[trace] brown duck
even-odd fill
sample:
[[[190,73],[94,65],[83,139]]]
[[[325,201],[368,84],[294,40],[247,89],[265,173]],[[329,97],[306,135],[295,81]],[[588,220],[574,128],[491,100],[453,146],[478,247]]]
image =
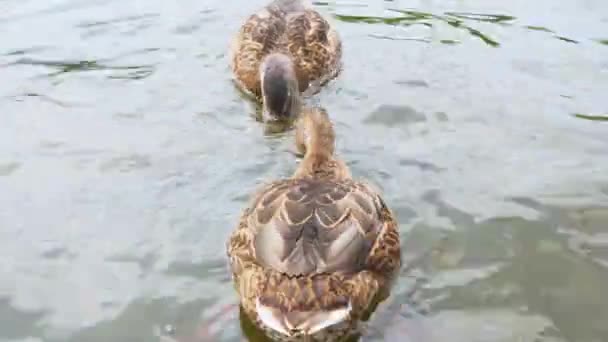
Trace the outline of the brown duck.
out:
[[[247,18],[234,39],[231,48],[231,67],[236,84],[243,91],[253,96],[263,104],[263,114],[266,119],[294,119],[300,110],[301,102],[300,98],[303,93],[310,94],[316,93],[320,87],[336,76],[340,72],[342,50],[340,38],[328,21],[309,4],[307,0],[275,0],[259,11]]]
[[[260,189],[240,218],[238,227],[229,238],[227,247],[233,279],[244,311],[254,324],[272,338],[279,341],[338,341],[355,333],[357,324],[380,297],[388,295],[394,277],[401,265],[400,241],[397,222],[380,195],[367,184],[353,180],[346,164],[334,155],[334,129],[325,111],[321,109],[305,109],[296,124],[296,142],[298,150],[305,155],[292,178],[274,181]]]

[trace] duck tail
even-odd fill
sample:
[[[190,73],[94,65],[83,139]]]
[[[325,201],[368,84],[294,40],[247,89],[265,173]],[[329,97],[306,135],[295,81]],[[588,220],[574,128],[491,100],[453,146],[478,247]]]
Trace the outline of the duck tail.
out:
[[[312,277],[300,277],[290,278],[278,277],[269,281],[265,290],[256,298],[255,309],[260,321],[269,328],[281,334],[289,336],[298,335],[312,335],[326,328],[336,326],[343,323],[350,327],[352,315],[353,305],[350,297],[346,295],[345,282],[330,275],[320,275]]]
[[[350,302],[345,306],[329,310],[311,311],[296,311],[284,312],[278,308],[262,304],[259,298],[256,302],[256,310],[262,323],[274,330],[284,335],[304,334],[311,335],[316,333],[328,327],[333,326],[348,321],[351,314],[352,307]]]

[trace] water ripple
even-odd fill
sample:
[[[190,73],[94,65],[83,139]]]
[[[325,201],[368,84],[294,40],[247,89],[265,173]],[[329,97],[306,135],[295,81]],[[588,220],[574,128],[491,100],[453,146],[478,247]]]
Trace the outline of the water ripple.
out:
[[[22,58],[12,63],[14,65],[18,65],[41,66],[47,68],[57,70],[48,74],[47,77],[53,77],[68,73],[96,71],[112,71],[107,77],[115,79],[128,79],[137,80],[145,78],[151,75],[155,69],[154,65],[114,65],[104,64],[94,60],[71,61],[51,60],[44,60],[29,58]]]
[[[0,340],[64,342],[131,341],[195,342],[208,341],[263,341],[240,314],[225,258],[225,243],[252,193],[264,182],[291,175],[297,164],[291,128],[279,132],[255,120],[256,106],[231,86],[228,53],[231,38],[245,18],[265,1],[231,2],[217,0],[139,1],[60,0],[46,1],[1,1],[0,108]],[[310,100],[327,108],[337,130],[337,150],[355,174],[380,188],[400,223],[404,266],[391,296],[377,308],[361,341],[544,341],[603,341],[607,335],[608,301],[604,292],[608,283],[607,215],[608,191],[605,114],[607,6],[605,1],[466,2],[316,1],[316,6],[330,17],[344,40],[344,73]]]

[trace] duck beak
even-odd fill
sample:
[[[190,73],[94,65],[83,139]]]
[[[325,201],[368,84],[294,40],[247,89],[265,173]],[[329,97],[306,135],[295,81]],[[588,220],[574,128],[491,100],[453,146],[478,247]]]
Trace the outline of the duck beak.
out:
[[[274,115],[272,115],[268,109],[264,107],[262,113],[262,118],[264,122],[273,122],[278,121],[277,117]]]
[[[287,122],[292,120],[288,114],[289,113],[282,114],[274,113],[267,109],[268,108],[263,108],[262,114],[262,118],[264,122]]]

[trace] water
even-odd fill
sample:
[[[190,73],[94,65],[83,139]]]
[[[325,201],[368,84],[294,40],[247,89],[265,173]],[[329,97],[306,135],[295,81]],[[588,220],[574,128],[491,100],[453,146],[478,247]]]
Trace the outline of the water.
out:
[[[295,168],[293,133],[268,134],[253,115],[253,108],[231,85],[226,52],[231,38],[246,15],[263,5],[264,1],[162,1],[32,0],[0,3],[0,265],[0,340],[29,342],[242,341],[245,335],[258,342],[239,315],[225,260],[224,244],[251,192],[263,181],[289,175]],[[364,341],[608,341],[608,147],[607,124],[600,120],[608,113],[608,3],[602,0],[528,1],[350,1],[317,3],[317,8],[333,18],[344,41],[345,71],[316,98],[336,122],[339,152],[358,177],[365,177],[380,187],[400,220],[405,258],[409,263],[389,300],[381,305],[366,330]]]

